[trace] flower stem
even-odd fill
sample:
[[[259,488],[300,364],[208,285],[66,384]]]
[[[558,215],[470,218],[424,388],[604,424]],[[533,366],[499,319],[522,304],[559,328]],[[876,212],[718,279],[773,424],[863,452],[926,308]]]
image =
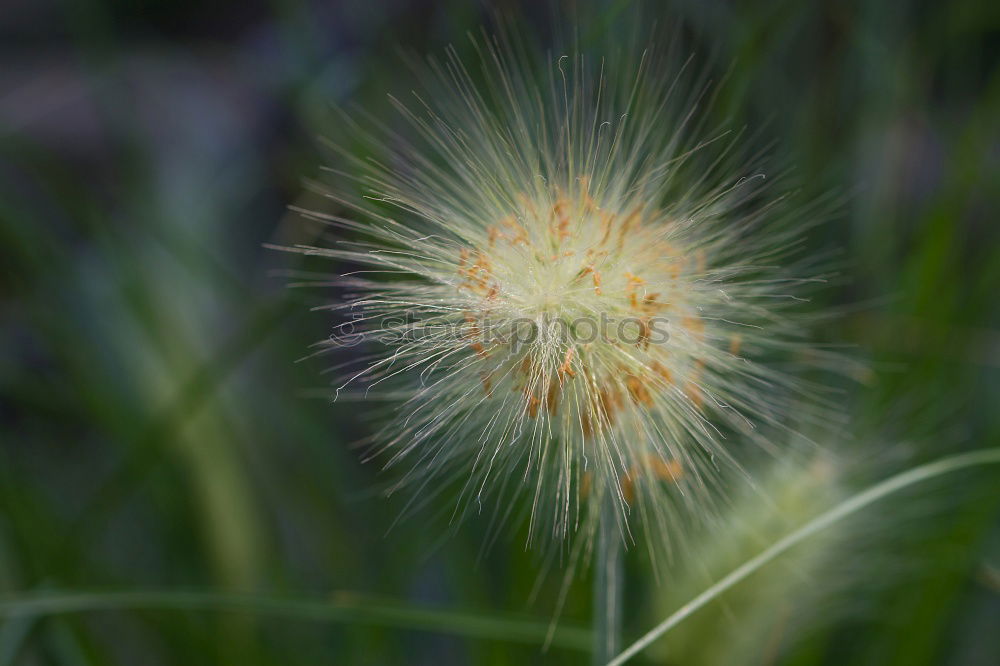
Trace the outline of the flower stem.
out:
[[[593,664],[605,664],[616,655],[621,646],[622,604],[624,582],[623,549],[622,539],[617,527],[612,502],[606,501],[600,515],[597,536],[593,585]]]

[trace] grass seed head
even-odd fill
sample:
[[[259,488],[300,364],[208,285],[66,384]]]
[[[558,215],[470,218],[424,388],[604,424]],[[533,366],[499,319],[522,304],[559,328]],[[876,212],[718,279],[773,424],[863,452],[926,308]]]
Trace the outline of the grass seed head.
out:
[[[451,486],[460,494],[459,512],[478,509],[489,494],[496,498],[500,520],[518,516],[518,507],[527,507],[533,534],[560,539],[592,524],[596,504],[614,502],[624,535],[634,515],[662,540],[671,537],[678,513],[703,510],[721,473],[738,465],[738,442],[749,439],[768,447],[756,426],[781,424],[800,385],[764,360],[796,351],[797,327],[785,312],[804,280],[784,263],[810,220],[767,193],[759,163],[747,159],[741,135],[706,128],[706,89],[680,62],[651,50],[628,62],[591,62],[578,55],[559,56],[538,73],[523,49],[500,38],[477,41],[478,69],[471,70],[454,54],[421,70],[424,86],[409,102],[392,101],[410,129],[402,132],[346,119],[355,135],[368,138],[380,157],[340,152],[349,167],[340,173],[361,184],[365,195],[354,198],[342,184],[324,194],[352,212],[342,217],[305,212],[344,230],[334,247],[299,249],[364,266],[339,281],[350,293],[334,306],[348,314],[352,343],[373,354],[338,386],[338,392],[396,387],[397,409],[376,440],[386,464],[404,468],[393,488],[408,486],[422,502]]]

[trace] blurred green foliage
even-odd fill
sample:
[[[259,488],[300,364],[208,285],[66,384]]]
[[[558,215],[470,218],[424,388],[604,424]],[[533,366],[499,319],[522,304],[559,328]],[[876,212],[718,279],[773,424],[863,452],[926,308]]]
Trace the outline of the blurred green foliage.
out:
[[[386,91],[410,89],[401,52],[437,53],[489,18],[480,5],[456,1],[209,3],[13,2],[0,11],[0,532],[0,594],[5,597],[50,591],[211,590],[233,595],[216,604],[135,602],[130,608],[48,616],[26,607],[0,625],[0,664],[465,664],[581,663],[572,645],[591,615],[586,580],[568,589],[565,639],[545,654],[528,637],[545,631],[561,589],[558,574],[537,583],[540,559],[509,534],[484,553],[489,527],[473,522],[451,531],[417,519],[393,524],[403,504],[382,499],[377,464],[362,464],[351,445],[371,432],[364,409],[325,400],[323,361],[294,362],[330,330],[331,314],[308,311],[331,294],[285,289],[287,261],[262,244],[307,241],[310,231],[284,211],[326,159],[314,135],[336,132],[329,103],[383,110]],[[840,249],[841,276],[816,305],[843,312],[815,335],[848,346],[872,368],[839,398],[849,412],[847,451],[871,477],[949,452],[1000,445],[1000,5],[983,0],[947,2],[710,2],[649,5],[665,24],[679,21],[697,54],[727,73],[717,108],[773,145],[808,197],[833,192],[844,201],[837,217],[809,237],[816,250]],[[892,556],[878,587],[844,592],[865,600],[847,613],[833,613],[768,657],[747,654],[745,664],[1000,664],[1000,484],[993,469],[935,489],[871,518]],[[559,3],[554,15],[529,3],[498,3],[520,12],[543,40],[581,15],[609,43],[632,2]],[[657,589],[636,557],[630,561],[626,640],[662,618]],[[331,599],[330,622],[308,622],[312,601]],[[277,614],[262,607],[292,597],[309,608]]]

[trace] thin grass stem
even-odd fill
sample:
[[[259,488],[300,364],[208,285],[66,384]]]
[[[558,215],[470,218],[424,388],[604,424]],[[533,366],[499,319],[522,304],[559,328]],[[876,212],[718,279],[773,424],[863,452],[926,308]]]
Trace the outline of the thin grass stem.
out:
[[[969,467],[1000,463],[1000,448],[991,448],[952,456],[905,471],[856,494],[778,541],[758,555],[748,560],[672,614],[608,662],[606,666],[619,666],[632,658],[685,619],[733,586],[739,583],[762,567],[799,543],[877,501],[889,495],[921,482]]]
[[[138,590],[114,592],[50,592],[0,599],[0,615],[10,619],[103,611],[219,611],[283,617],[316,622],[375,625],[420,630],[476,638],[528,644],[543,644],[549,629],[547,621],[524,617],[412,606],[394,601],[377,599],[346,592],[338,593],[326,599],[311,599],[195,591]],[[589,652],[592,634],[588,628],[563,624],[551,636],[551,646]]]
[[[612,502],[606,501],[600,517],[596,547],[593,586],[593,641],[592,660],[594,664],[605,664],[621,649],[622,610],[624,579],[623,552],[622,537],[618,530]]]

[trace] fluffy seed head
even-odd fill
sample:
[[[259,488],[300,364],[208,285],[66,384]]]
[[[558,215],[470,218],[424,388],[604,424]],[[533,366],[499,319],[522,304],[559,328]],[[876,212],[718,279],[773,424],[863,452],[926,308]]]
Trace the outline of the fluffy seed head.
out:
[[[756,438],[755,424],[782,422],[794,381],[758,360],[792,349],[795,328],[782,313],[801,280],[778,266],[810,220],[790,224],[789,210],[763,195],[764,176],[740,148],[740,136],[704,127],[704,91],[674,60],[645,54],[629,63],[587,62],[582,56],[558,57],[538,75],[521,49],[487,38],[479,43],[479,70],[472,74],[454,54],[420,72],[425,86],[407,104],[392,99],[410,130],[351,128],[379,148],[379,157],[340,152],[351,167],[337,172],[363,185],[363,197],[352,197],[344,186],[319,191],[352,212],[344,216],[301,211],[340,230],[333,246],[298,248],[366,267],[338,279],[349,293],[333,307],[344,311],[348,328],[338,329],[333,345],[350,342],[362,368],[348,374],[337,391],[395,387],[396,407],[376,446],[389,466],[404,466],[396,487],[411,486],[420,500],[455,487],[461,510],[478,509],[487,495],[499,497],[499,519],[529,513],[534,533],[562,537],[592,522],[596,504],[614,502],[624,531],[635,514],[666,539],[682,509],[703,507],[720,472],[736,461],[739,447]]]

